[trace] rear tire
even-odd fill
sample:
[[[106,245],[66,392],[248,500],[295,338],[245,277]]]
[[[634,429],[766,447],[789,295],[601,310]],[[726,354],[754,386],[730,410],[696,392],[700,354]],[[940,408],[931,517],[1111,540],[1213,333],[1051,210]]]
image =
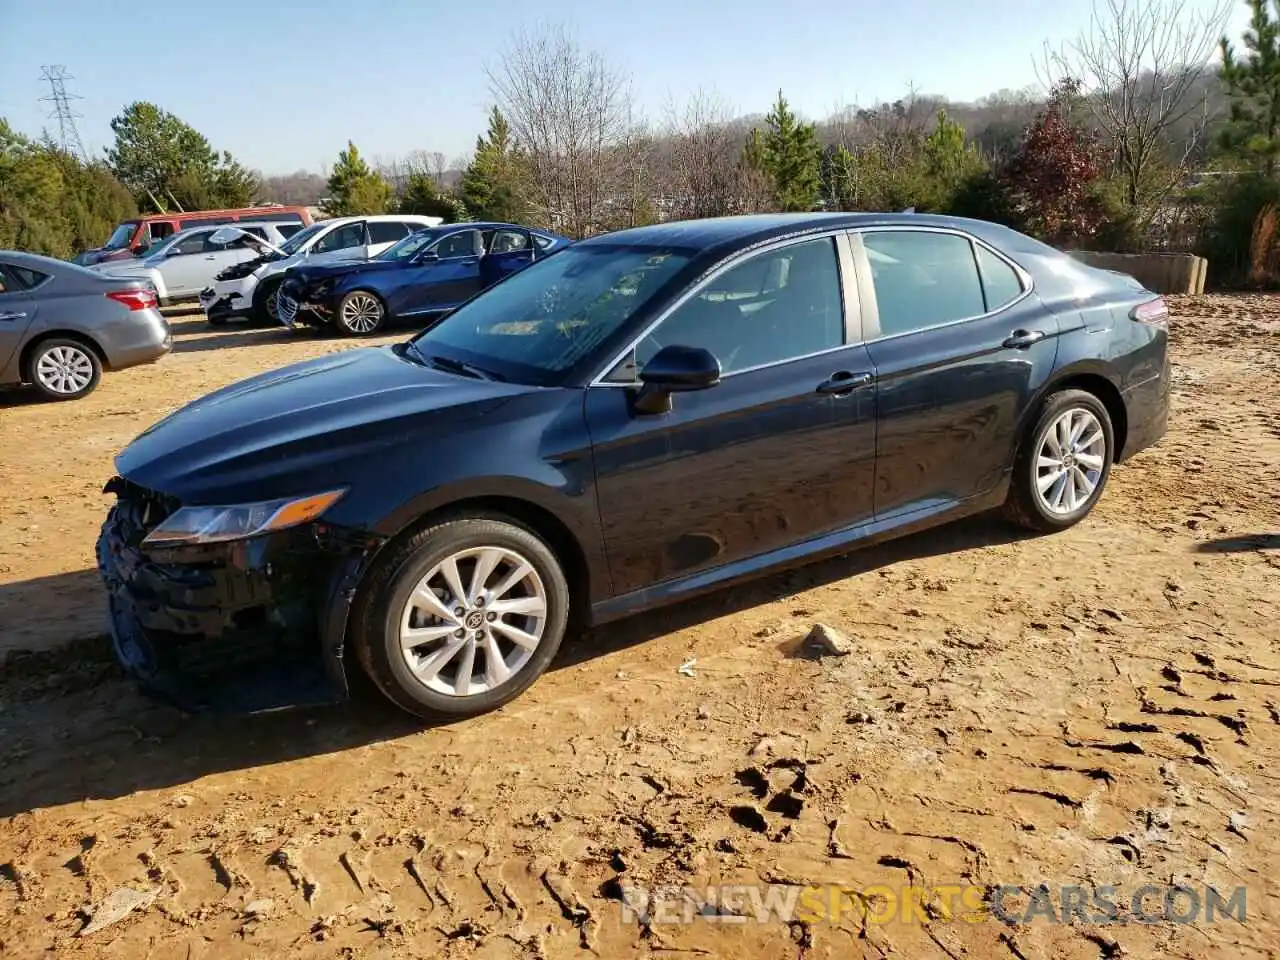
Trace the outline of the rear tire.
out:
[[[374,563],[352,613],[353,645],[364,670],[382,693],[401,708],[424,719],[457,718],[489,712],[519,696],[545,671],[559,649],[568,621],[570,594],[563,570],[551,548],[532,532],[502,517],[479,516],[441,521],[418,532]]]
[[[1018,525],[1039,532],[1053,532],[1065,529],[1083,520],[1094,508],[1107,483],[1114,455],[1114,435],[1111,419],[1105,406],[1095,395],[1084,390],[1068,389],[1051,394],[1046,400],[1041,412],[1020,447],[1015,461],[1008,498],[1002,508],[1003,517]]]
[[[102,376],[102,366],[95,350],[80,341],[62,338],[52,338],[39,343],[28,359],[26,377],[46,399],[60,401],[80,399],[95,390]]]

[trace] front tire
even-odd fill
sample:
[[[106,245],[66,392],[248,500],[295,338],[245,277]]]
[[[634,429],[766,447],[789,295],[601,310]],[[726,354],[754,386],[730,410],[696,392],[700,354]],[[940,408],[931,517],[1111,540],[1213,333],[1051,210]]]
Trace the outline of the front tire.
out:
[[[80,399],[93,391],[100,381],[102,372],[101,362],[93,349],[81,342],[69,339],[55,338],[40,343],[29,357],[27,373],[28,379],[47,399],[61,401]]]
[[[283,281],[283,277],[264,281],[257,286],[254,296],[254,318],[259,325],[274,324],[280,324],[277,306],[279,291]]]
[[[420,531],[375,564],[353,612],[353,644],[364,669],[381,692],[401,708],[424,719],[459,718],[491,711],[520,695],[546,670],[562,642],[568,620],[570,596],[563,569],[553,552],[535,533],[496,516],[446,520]]]
[[[365,290],[354,290],[343,296],[334,315],[334,323],[340,332],[348,336],[369,336],[380,330],[386,320],[386,306],[377,295]]]
[[[1052,532],[1065,529],[1081,521],[1090,513],[1100,497],[1108,480],[1114,455],[1114,436],[1112,422],[1106,407],[1095,395],[1083,390],[1067,389],[1050,395],[1021,448],[1016,459],[1008,498],[1003,508],[1005,517],[1020,526],[1040,532]]]

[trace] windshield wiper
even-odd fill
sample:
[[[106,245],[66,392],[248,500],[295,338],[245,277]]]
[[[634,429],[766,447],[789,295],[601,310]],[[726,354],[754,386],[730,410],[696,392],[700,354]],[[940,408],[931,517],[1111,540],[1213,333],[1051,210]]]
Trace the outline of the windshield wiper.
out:
[[[502,380],[500,376],[480,367],[450,358],[437,355],[433,355],[427,358],[431,364],[449,372],[457,373],[479,379],[490,380]]]

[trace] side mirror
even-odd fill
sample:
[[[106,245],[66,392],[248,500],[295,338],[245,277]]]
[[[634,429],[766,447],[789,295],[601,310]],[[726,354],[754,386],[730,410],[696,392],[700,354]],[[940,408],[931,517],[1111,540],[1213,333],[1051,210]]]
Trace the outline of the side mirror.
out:
[[[426,251],[419,254],[414,258],[414,262],[419,264],[430,263],[439,261],[440,258],[438,253],[434,251]]]
[[[718,359],[706,349],[673,344],[659,350],[645,365],[639,373],[639,379],[642,385],[635,401],[636,411],[643,413],[661,413],[671,409],[670,397],[671,393],[704,390],[720,383],[721,369]]]
[[[143,244],[139,244],[132,247],[130,252],[136,257],[141,257],[148,251],[148,245]]]

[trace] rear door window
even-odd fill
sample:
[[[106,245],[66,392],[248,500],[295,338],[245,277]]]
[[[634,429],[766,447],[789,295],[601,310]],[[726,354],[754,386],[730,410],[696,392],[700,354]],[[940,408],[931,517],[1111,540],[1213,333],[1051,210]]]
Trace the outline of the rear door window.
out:
[[[523,251],[529,249],[531,244],[529,235],[523,231],[503,229],[495,232],[489,241],[488,246],[489,252],[497,254]]]
[[[12,265],[2,265],[0,269],[0,281],[5,281],[5,289],[0,292],[13,292],[17,290],[28,290],[33,289],[45,281],[49,275],[29,268]]]
[[[878,311],[881,336],[893,336],[983,315],[986,311],[983,289],[972,244],[968,238],[957,234],[917,230],[868,231],[862,238],[870,264]]]
[[[404,238],[408,233],[405,223],[397,221],[371,221],[368,226],[370,244],[394,243]]]
[[[997,310],[1021,296],[1023,292],[1022,282],[1017,272],[1006,262],[986,248],[979,245],[977,251],[987,308],[989,312]]]

